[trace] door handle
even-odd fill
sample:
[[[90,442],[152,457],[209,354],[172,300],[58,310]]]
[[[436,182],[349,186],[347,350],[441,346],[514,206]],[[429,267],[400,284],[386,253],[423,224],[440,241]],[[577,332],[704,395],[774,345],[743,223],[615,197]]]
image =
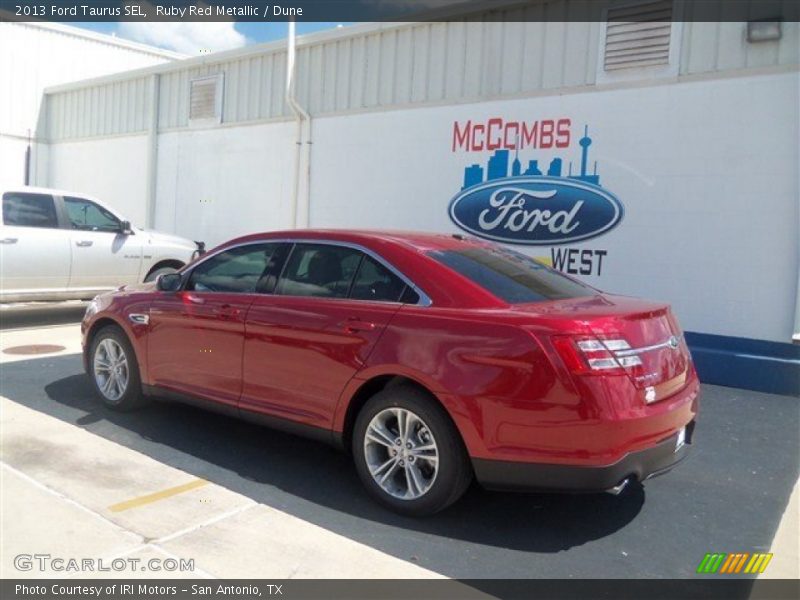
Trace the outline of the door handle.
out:
[[[1,240],[0,239],[0,243],[5,244],[14,244],[18,242],[18,238],[16,238],[9,237]]]
[[[240,313],[240,310],[229,304],[223,304],[218,308],[213,311],[219,318],[224,319],[230,319],[238,317]]]
[[[81,247],[88,247],[93,245],[93,241],[89,240],[82,240],[76,242],[76,246]]]
[[[342,324],[342,328],[349,333],[353,333],[361,331],[363,332],[368,331],[372,331],[377,327],[374,323],[366,321],[354,317],[348,319]]]

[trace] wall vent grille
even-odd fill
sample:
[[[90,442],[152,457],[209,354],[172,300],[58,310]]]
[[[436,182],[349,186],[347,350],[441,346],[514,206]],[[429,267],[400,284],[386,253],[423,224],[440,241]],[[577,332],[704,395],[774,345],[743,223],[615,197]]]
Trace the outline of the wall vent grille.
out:
[[[220,119],[221,108],[219,100],[221,96],[218,89],[222,82],[221,77],[215,76],[195,79],[190,82],[190,95],[189,120]]]
[[[604,59],[604,70],[609,71],[639,67],[645,67],[669,64],[670,42],[672,28],[673,6],[672,0],[659,0],[636,3],[608,9]]]

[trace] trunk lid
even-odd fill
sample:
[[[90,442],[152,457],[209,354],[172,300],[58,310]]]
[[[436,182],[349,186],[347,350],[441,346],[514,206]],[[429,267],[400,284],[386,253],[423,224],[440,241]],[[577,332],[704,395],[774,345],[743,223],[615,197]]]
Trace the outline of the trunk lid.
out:
[[[631,348],[610,347],[597,355],[612,356],[616,359],[638,357],[642,364],[625,366],[624,370],[638,389],[654,388],[653,399],[666,397],[682,388],[686,381],[691,358],[680,329],[668,304],[641,300],[622,296],[598,295],[533,304],[516,305],[513,310],[536,316],[540,319],[558,321],[551,324],[576,338],[593,337],[601,342],[609,340],[624,340]]]

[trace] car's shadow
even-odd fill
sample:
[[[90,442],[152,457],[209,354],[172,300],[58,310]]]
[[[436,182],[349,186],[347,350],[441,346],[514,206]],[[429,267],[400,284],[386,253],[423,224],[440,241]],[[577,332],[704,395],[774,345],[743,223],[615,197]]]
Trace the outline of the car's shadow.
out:
[[[39,302],[6,304],[0,305],[0,330],[28,327],[37,327],[80,323],[86,309],[87,301],[67,301],[63,302]]]
[[[399,516],[375,504],[364,492],[348,456],[326,445],[182,405],[157,402],[148,408],[132,413],[118,413],[105,408],[95,396],[85,375],[66,376],[45,386],[45,391],[53,405],[32,407],[64,419],[62,405],[85,413],[79,418],[65,419],[107,438],[120,442],[157,460],[219,484],[261,503],[273,506],[349,537],[353,537],[353,520],[343,519],[344,515],[440,537],[525,551],[557,552],[609,535],[631,522],[640,511],[644,501],[644,489],[637,485],[616,497],[609,494],[578,495],[497,493],[485,491],[475,484],[459,502],[434,517],[417,519]],[[369,532],[361,530],[368,544]],[[138,435],[133,437],[118,428]]]

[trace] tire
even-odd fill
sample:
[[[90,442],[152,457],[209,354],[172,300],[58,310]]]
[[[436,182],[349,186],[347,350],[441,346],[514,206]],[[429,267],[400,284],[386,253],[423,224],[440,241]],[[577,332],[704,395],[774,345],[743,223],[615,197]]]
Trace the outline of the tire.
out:
[[[144,281],[145,283],[152,282],[156,281],[159,275],[169,273],[174,273],[178,271],[178,269],[173,267],[161,267],[149,272]]]
[[[425,392],[412,386],[401,385],[383,390],[368,400],[357,416],[352,439],[352,452],[358,474],[370,495],[380,503],[396,512],[411,516],[427,516],[441,511],[461,497],[472,480],[472,469],[460,435],[445,410]],[[398,446],[400,418],[405,413],[407,441]],[[430,458],[435,454],[437,461]]]
[[[130,411],[146,405],[149,401],[142,393],[140,376],[135,353],[125,333],[117,326],[111,325],[103,328],[93,338],[89,357],[90,377],[96,393],[107,407],[119,411]],[[119,357],[120,352],[124,359]],[[113,384],[109,379],[114,379]]]

